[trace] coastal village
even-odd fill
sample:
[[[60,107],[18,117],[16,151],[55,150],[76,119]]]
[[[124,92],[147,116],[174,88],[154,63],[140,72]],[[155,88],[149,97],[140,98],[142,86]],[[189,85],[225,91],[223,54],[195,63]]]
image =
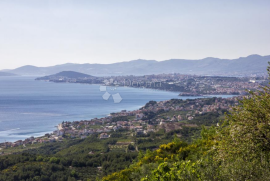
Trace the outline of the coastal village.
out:
[[[58,125],[57,129],[52,133],[45,134],[44,136],[38,137],[31,137],[24,140],[19,140],[15,142],[6,142],[0,144],[0,153],[4,155],[5,148],[16,147],[21,147],[26,148],[30,145],[43,143],[60,142],[66,139],[84,139],[93,134],[98,134],[99,139],[105,139],[110,137],[111,133],[121,130],[129,131],[133,136],[144,135],[163,129],[168,132],[186,127],[196,127],[201,126],[191,121],[199,116],[212,112],[217,112],[229,110],[233,106],[238,104],[239,96],[238,97],[224,98],[211,98],[189,99],[186,100],[176,99],[158,102],[154,101],[149,102],[139,110],[130,111],[122,110],[121,112],[113,113],[106,117],[102,118],[96,118],[89,120],[85,120],[69,122],[64,121]]]

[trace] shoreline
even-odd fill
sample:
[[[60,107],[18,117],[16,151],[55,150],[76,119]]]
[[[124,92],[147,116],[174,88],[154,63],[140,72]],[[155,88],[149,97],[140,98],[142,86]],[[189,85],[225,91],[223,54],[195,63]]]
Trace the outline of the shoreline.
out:
[[[50,135],[54,135],[52,134],[56,131],[60,131],[62,128],[62,124],[60,123],[57,125],[53,127],[57,127],[57,129],[52,131],[43,131],[39,133],[43,133],[42,135],[34,137],[35,136],[29,136],[31,137],[24,139],[27,140],[32,138],[41,139],[45,137],[45,136],[49,134]],[[209,98],[219,96],[217,95],[204,95],[202,96],[184,96],[187,97],[191,97],[193,99],[198,99]],[[116,112],[112,112],[109,114],[106,115],[108,116],[97,118],[99,119],[106,118],[112,115],[110,114],[112,113],[116,113],[118,114],[122,112],[120,111]],[[17,140],[13,142],[12,141],[8,142],[1,142],[0,145],[2,145],[6,143],[15,143],[19,141],[23,141],[19,139],[20,140]],[[141,106],[137,109],[133,109],[130,111],[128,112],[137,111],[141,108],[145,106],[144,104],[143,106]],[[229,96],[234,97],[239,95],[222,95],[225,96]],[[91,121],[93,120],[93,118],[91,119],[85,119]],[[72,121],[75,122],[79,122],[84,120],[79,120],[81,121]],[[229,98],[230,97],[225,97],[225,99]],[[131,88],[133,87],[128,87]],[[162,101],[157,101],[160,102]],[[163,91],[162,89],[161,91]],[[94,119],[96,119],[95,117]]]
[[[174,91],[158,89],[141,87],[124,86],[120,86],[108,85],[108,87],[119,87],[123,88],[134,89],[134,88],[143,90],[148,91],[157,91],[166,92],[179,93],[178,91]],[[194,96],[181,96],[187,99],[208,98],[206,97],[219,97],[234,96],[238,96],[236,95],[224,94],[216,95],[208,94],[210,95]],[[36,138],[40,138],[45,136],[45,134],[52,134],[55,130],[56,129],[52,130],[51,128],[51,131],[44,131],[35,133],[34,136],[37,135]],[[145,104],[141,106],[136,107],[138,108],[131,108],[130,111],[135,111],[139,109],[145,105]],[[96,84],[82,83],[78,83],[85,85],[85,84],[92,85],[103,85],[101,84]],[[71,82],[56,82],[50,81],[49,82],[56,83],[67,83],[71,84]],[[18,141],[21,139],[17,139],[14,141],[8,141],[9,143],[13,143]],[[182,99],[180,95],[179,97],[179,94],[176,99]],[[102,118],[107,117],[105,116],[109,114],[104,113],[106,114],[106,115],[99,117]],[[122,110],[118,110],[120,111],[115,111],[115,113],[117,113]],[[7,143],[5,142],[1,142],[0,144]],[[40,80],[43,81],[47,82],[49,81],[45,81],[47,80]],[[86,119],[90,119],[89,118],[86,118]],[[57,122],[60,123],[61,121]],[[94,118],[90,118],[91,119],[93,119]],[[169,98],[172,99],[174,98]],[[30,134],[29,136],[31,137]],[[60,118],[59,120],[61,120]],[[57,124],[56,126],[58,126]],[[34,80],[35,82],[35,79]]]
[[[0,145],[6,143],[14,143],[18,141],[27,139],[31,137],[38,138],[44,137],[46,133],[47,134],[52,134],[56,129],[52,128],[54,127],[58,127],[58,126],[61,122],[62,118],[60,116],[59,121],[56,125],[53,125],[53,126],[50,130],[46,131],[35,132],[31,134],[27,133],[25,134],[20,134],[18,135],[14,134],[14,138],[15,138],[17,139],[12,139],[11,141],[6,141],[0,142]],[[95,116],[91,118],[87,117],[83,118],[80,119],[85,119],[87,120],[97,118],[103,118],[110,115],[110,113],[117,113],[121,111],[122,109],[117,110],[119,111],[113,111],[109,112],[106,111],[103,115],[97,116]],[[145,104],[141,104],[137,106],[133,106],[126,110],[132,111],[137,110],[144,106],[147,102],[143,103]],[[14,129],[10,129],[1,131],[0,132],[6,132]],[[122,88],[126,88],[133,89],[133,87],[129,87],[127,86]],[[143,90],[148,91],[152,91],[154,90],[148,89],[144,89]],[[87,84],[90,85],[102,85],[100,84]],[[88,83],[80,83],[79,84],[85,85]],[[70,84],[72,83],[66,82],[60,82],[62,83],[66,83]],[[16,137],[22,135],[22,136],[23,137],[16,138]],[[160,90],[162,92],[166,92],[168,91]],[[107,86],[110,87],[115,87],[113,86]],[[47,82],[47,81],[42,80],[42,81]],[[26,135],[25,138],[23,135]],[[50,83],[54,83],[56,82],[52,82]],[[35,79],[32,80],[35,81]],[[30,77],[33,78],[35,77]],[[172,99],[171,97],[170,99]],[[75,118],[74,120],[76,120]],[[78,120],[80,120],[79,118]],[[0,122],[2,122],[1,120]],[[7,135],[6,137],[8,137]],[[12,135],[11,137],[13,137]]]

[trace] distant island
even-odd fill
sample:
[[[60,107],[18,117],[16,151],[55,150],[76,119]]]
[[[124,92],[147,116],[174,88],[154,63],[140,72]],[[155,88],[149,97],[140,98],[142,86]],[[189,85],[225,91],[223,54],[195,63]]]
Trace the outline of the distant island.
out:
[[[62,72],[55,74],[47,76],[36,78],[36,80],[42,80],[54,82],[61,82],[78,83],[82,83],[97,84],[101,84],[103,79],[104,78],[101,78],[93,76],[86,74],[73,71],[62,71]]]
[[[47,76],[41,77],[42,78],[37,78],[37,80],[50,80],[56,78],[58,79],[62,77],[63,78],[73,79],[86,78],[93,78],[95,77],[87,74],[85,74],[73,71],[62,71],[62,72],[55,74]]]

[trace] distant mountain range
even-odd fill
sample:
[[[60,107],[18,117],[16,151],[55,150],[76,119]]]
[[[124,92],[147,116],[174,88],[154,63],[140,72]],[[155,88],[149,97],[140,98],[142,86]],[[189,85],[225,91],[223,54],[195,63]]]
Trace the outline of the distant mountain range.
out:
[[[203,75],[213,75],[236,76],[242,76],[255,74],[259,75],[267,73],[266,69],[270,60],[270,56],[251,55],[247,57],[241,57],[237,59],[224,59],[214,58],[210,57],[198,60],[172,59],[163,61],[147,60],[135,60],[127,62],[123,62],[110,64],[73,64],[71,63],[47,67],[39,67],[27,65],[13,70],[2,70],[5,72],[12,73],[20,75],[30,75],[41,76],[55,74],[59,72],[66,71],[74,71],[96,76],[113,75],[147,75],[151,74],[172,73],[190,74]]]

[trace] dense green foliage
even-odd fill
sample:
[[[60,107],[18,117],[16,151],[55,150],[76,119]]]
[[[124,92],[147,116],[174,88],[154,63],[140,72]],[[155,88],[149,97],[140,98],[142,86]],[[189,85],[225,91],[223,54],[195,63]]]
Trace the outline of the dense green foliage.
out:
[[[154,149],[158,148],[159,145],[170,142],[173,138],[173,134],[171,133],[164,134],[164,130],[146,135],[131,137],[129,132],[125,130],[121,130],[112,133],[110,138],[106,139],[99,139],[96,134],[84,139],[74,139],[53,143],[47,143],[43,146],[39,148],[27,150],[22,153],[19,153],[11,155],[0,156],[0,181],[15,180],[88,180],[95,180],[112,173],[127,168],[137,158],[138,154],[136,147],[141,150]],[[125,147],[118,146],[118,148],[111,149],[110,146],[116,146],[118,141],[132,139],[135,145],[130,144]]]
[[[221,115],[223,115],[226,111],[227,110],[222,110],[219,112],[211,112],[200,115],[198,115],[192,120],[188,122],[194,124],[199,125],[203,125],[208,126],[215,125],[221,120],[219,119]]]
[[[102,176],[122,169],[131,164],[133,160],[137,157],[138,153],[124,150],[110,151],[108,145],[117,143],[113,138],[102,140],[97,138],[96,134],[84,140],[80,139],[65,141],[67,142],[46,144],[42,147],[37,149],[28,150],[23,153],[19,153],[14,155],[0,156],[0,180],[49,180],[67,180],[90,179],[94,180],[98,176]],[[120,138],[124,138],[120,132]],[[103,167],[100,171],[98,167]]]
[[[201,137],[189,144],[183,141],[176,139],[171,143],[162,145],[155,151],[148,151],[144,154],[139,155],[139,160],[126,169],[103,178],[104,181],[115,180],[137,180],[146,181],[159,180],[163,181],[172,180],[248,180],[270,180],[270,87],[265,87],[255,92],[250,92],[249,96],[240,101],[240,105],[233,108],[224,120],[222,126],[213,126],[209,128],[203,128],[201,132]],[[217,113],[208,113],[211,118]],[[199,123],[201,119],[191,121]]]

